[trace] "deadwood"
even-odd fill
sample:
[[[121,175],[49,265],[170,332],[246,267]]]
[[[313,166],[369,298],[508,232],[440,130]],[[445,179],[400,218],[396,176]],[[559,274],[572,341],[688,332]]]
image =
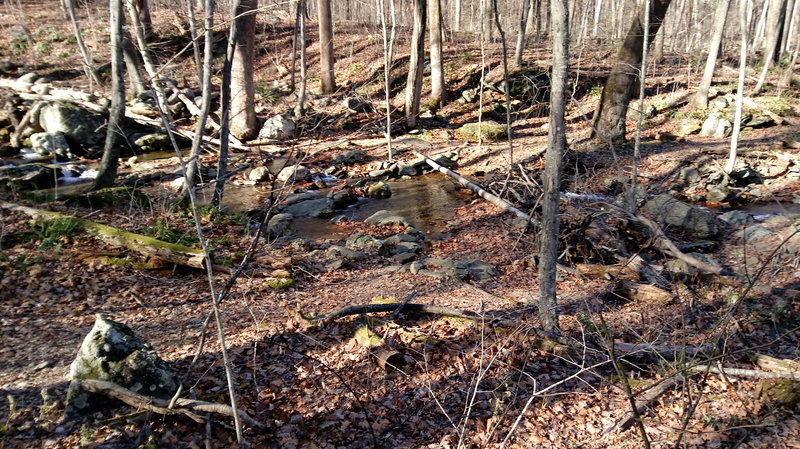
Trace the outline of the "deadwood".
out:
[[[441,172],[449,176],[454,179],[462,185],[468,188],[484,199],[505,211],[510,212],[521,218],[535,223],[537,221],[532,217],[501,198],[489,192],[455,172],[444,167],[434,161],[421,153],[414,151],[413,154],[423,159],[429,165],[436,170]]]
[[[696,365],[688,369],[693,372],[702,373],[707,372],[727,376],[766,379],[790,379],[800,381],[800,375],[794,373],[778,372],[772,372],[749,369],[731,368],[703,365]]]
[[[74,219],[90,234],[99,240],[117,247],[124,247],[130,250],[146,256],[185,266],[196,268],[205,268],[203,250],[166,242],[142,235],[129,232],[110,226],[62,213],[42,210],[5,202],[0,202],[0,208],[21,212],[35,218],[40,218],[48,220],[63,219]],[[228,267],[214,265],[214,271],[231,271]]]
[[[624,431],[631,427],[636,421],[637,416],[641,416],[645,414],[647,408],[663,394],[673,389],[678,384],[678,380],[675,376],[662,380],[662,381],[648,388],[645,394],[635,400],[636,411],[631,410],[627,412],[618,420],[604,431],[603,434],[607,434],[616,429],[620,432]]]
[[[203,401],[181,398],[177,400],[174,408],[169,408],[169,401],[161,399],[138,394],[112,382],[88,379],[78,381],[81,388],[89,392],[107,395],[134,407],[150,410],[160,414],[183,414],[200,423],[206,421],[197,413],[214,413],[234,417],[234,409],[227,405]],[[255,428],[262,428],[263,424],[251,417],[245,412],[237,409],[236,414],[246,425]]]

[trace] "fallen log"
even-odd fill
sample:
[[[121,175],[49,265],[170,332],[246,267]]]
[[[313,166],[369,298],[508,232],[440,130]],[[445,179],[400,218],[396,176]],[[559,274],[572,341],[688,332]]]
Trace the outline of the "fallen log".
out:
[[[468,188],[484,199],[505,211],[513,213],[517,216],[531,222],[538,223],[533,217],[517,208],[501,198],[491,193],[460,175],[442,166],[426,156],[416,151],[412,151],[416,156],[422,158],[429,165],[433,168],[449,176],[454,179],[462,185]]]
[[[130,250],[144,255],[180,265],[203,269],[205,265],[205,258],[203,250],[166,242],[150,237],[121,230],[113,227],[59,212],[46,211],[10,203],[0,202],[0,208],[21,212],[35,218],[40,218],[48,220],[61,219],[74,219],[90,234],[100,240],[116,247],[124,247]],[[214,265],[214,270],[227,272],[231,270],[227,267]]]
[[[620,432],[624,431],[631,427],[636,421],[636,416],[642,416],[650,405],[662,395],[676,386],[678,382],[676,377],[672,376],[650,387],[646,393],[641,398],[635,399],[636,411],[630,410],[625,413],[622,417],[604,431],[603,436],[618,428]]]
[[[526,324],[486,314],[480,314],[471,311],[425,304],[411,303],[403,304],[389,303],[374,304],[350,306],[338,309],[318,315],[310,317],[300,313],[301,317],[309,322],[318,322],[323,323],[347,316],[375,313],[390,312],[394,313],[398,311],[437,315],[465,319],[485,324],[503,327],[524,328],[542,338],[565,345],[567,344],[562,338]]]
[[[688,369],[690,371],[698,373],[703,373],[707,372],[721,375],[739,377],[765,379],[790,379],[800,381],[800,375],[791,373],[787,373],[771,372],[751,369],[729,368],[704,365],[696,365]]]
[[[614,342],[614,348],[617,356],[621,357],[638,355],[647,356],[656,355],[664,359],[671,361],[682,358],[693,358],[701,356],[709,356],[713,351],[713,346],[708,344],[700,346],[672,345],[646,344],[639,344],[619,342]]]
[[[765,355],[759,354],[756,357],[755,363],[762,369],[774,372],[794,375],[800,378],[800,362],[788,359],[779,359]]]
[[[93,393],[104,394],[137,408],[150,410],[160,414],[183,414],[200,423],[206,421],[196,413],[214,413],[234,417],[234,409],[228,405],[203,401],[181,398],[177,399],[174,409],[169,407],[169,401],[138,394],[124,388],[112,382],[88,379],[77,381],[82,389]],[[247,425],[254,428],[263,428],[263,424],[251,417],[245,412],[241,410],[235,410],[236,415]]]
[[[576,264],[575,269],[577,274],[591,278],[620,279],[635,281],[639,281],[640,277],[638,273],[628,265],[610,265],[588,264]]]

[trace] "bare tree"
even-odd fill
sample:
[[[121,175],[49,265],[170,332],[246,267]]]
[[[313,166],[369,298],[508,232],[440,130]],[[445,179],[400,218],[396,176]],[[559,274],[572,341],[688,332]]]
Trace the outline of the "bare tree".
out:
[[[65,7],[72,25],[75,38],[81,55],[85,73],[90,81],[91,82],[101,86],[101,83],[97,72],[94,66],[93,60],[84,42],[80,26],[75,13],[75,0],[62,0],[62,4]]]
[[[718,0],[714,15],[713,31],[709,47],[708,54],[703,76],[694,99],[694,106],[700,109],[705,109],[708,104],[708,99],[709,89],[712,81],[718,53],[726,21],[727,15],[731,0]]]
[[[258,124],[255,112],[255,92],[253,76],[256,17],[255,12],[258,6],[258,0],[240,0],[239,5],[235,12],[235,34],[230,35],[235,42],[235,48],[231,65],[231,79],[230,88],[231,92],[230,113],[230,133],[238,139],[251,139],[258,133]]]
[[[786,0],[770,0],[766,26],[766,45],[761,74],[754,89],[754,94],[760,93],[765,82],[770,67],[774,60],[778,59],[778,55],[780,40],[780,29],[783,23],[783,15],[785,14]]]
[[[442,106],[446,96],[445,81],[442,58],[442,32],[443,26],[440,0],[428,0],[429,12],[429,35],[430,47],[431,69],[431,104],[436,106],[437,109]]]
[[[522,66],[522,59],[526,38],[526,30],[528,25],[530,8],[531,9],[530,0],[523,0],[521,10],[518,34],[517,38],[514,63],[516,67]]]
[[[123,59],[122,53],[123,41],[122,33],[124,18],[122,0],[110,0],[109,6],[110,12],[110,25],[112,84],[112,95],[103,154],[94,184],[95,189],[113,186],[117,173],[120,144],[124,137],[121,125],[125,115],[125,91]]]
[[[740,61],[738,83],[736,101],[736,107],[730,146],[729,157],[725,166],[725,171],[731,173],[735,167],[738,145],[738,139],[741,126],[741,122],[743,103],[743,95],[745,79],[747,52],[747,44],[748,40],[747,35],[747,0],[739,0],[739,18],[741,38],[740,49]]]
[[[123,55],[130,85],[132,91],[138,95],[148,90],[147,83],[145,79],[143,66],[139,55],[128,32],[123,30]]]
[[[334,58],[333,31],[331,13],[331,5],[330,0],[318,0],[317,4],[318,8],[318,17],[320,48],[320,75],[322,92],[328,94],[333,93],[336,89],[334,66]]]
[[[186,165],[186,173],[183,191],[184,198],[190,198],[197,181],[197,175],[199,171],[199,157],[206,124],[210,111],[212,101],[211,98],[212,92],[211,77],[213,57],[213,36],[214,14],[216,7],[216,0],[205,0],[205,19],[204,54],[201,79],[202,97],[202,101],[191,149],[189,159]]]
[[[426,24],[426,6],[427,0],[413,0],[413,25],[408,75],[406,87],[405,100],[405,116],[408,127],[412,129],[416,127],[417,117],[420,107],[423,74],[424,52],[424,39]]]
[[[386,107],[386,130],[385,135],[387,142],[388,161],[393,159],[392,142],[392,124],[391,85],[392,79],[391,75],[394,44],[396,36],[396,13],[394,0],[388,0],[389,4],[389,14],[392,22],[390,32],[387,28],[386,9],[384,0],[376,0],[383,32],[384,70],[385,74],[384,79],[384,83]]]
[[[300,0],[297,5],[296,18],[297,24],[296,26],[299,31],[300,59],[300,87],[297,98],[297,103],[294,109],[294,114],[296,118],[300,118],[304,114],[307,84],[307,68],[305,22],[306,12],[306,5],[305,0]]]
[[[540,286],[538,306],[540,320],[544,330],[555,334],[559,333],[556,293],[556,273],[558,253],[560,182],[562,159],[566,146],[564,113],[569,53],[568,0],[551,0],[551,25],[553,40],[553,64],[550,100],[550,127],[548,133],[548,143],[545,166],[541,239],[539,258],[539,282]]]
[[[635,17],[626,38],[617,54],[613,67],[603,89],[598,107],[593,118],[593,125],[592,136],[606,142],[611,143],[625,139],[626,131],[626,116],[630,101],[637,89],[639,77],[638,68],[641,64],[642,54],[642,48],[644,44],[644,5]],[[649,9],[649,34],[648,44],[652,42],[662,23],[670,4],[672,0],[654,0],[652,5]]]

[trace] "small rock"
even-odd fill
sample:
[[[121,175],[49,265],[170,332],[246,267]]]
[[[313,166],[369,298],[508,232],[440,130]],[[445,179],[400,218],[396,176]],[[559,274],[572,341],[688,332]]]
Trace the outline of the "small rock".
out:
[[[722,185],[711,185],[707,187],[706,200],[710,202],[717,203],[721,203],[725,201],[729,198],[731,194],[731,190],[727,187]]]
[[[375,198],[380,199],[387,198],[391,197],[392,193],[389,185],[382,181],[369,186],[366,192],[366,196],[370,198]]]
[[[282,140],[294,137],[295,129],[295,122],[287,115],[276,115],[266,121],[259,132],[258,138],[263,139],[273,139]]]
[[[294,218],[291,214],[285,213],[277,214],[270,218],[267,229],[270,235],[274,237],[288,236],[293,235],[292,221]]]
[[[289,166],[285,167],[277,174],[276,179],[281,182],[296,182],[305,181],[309,179],[311,174],[309,169],[301,165],[295,166]]]
[[[354,204],[358,201],[358,197],[354,193],[349,190],[334,190],[329,193],[327,197],[331,200],[335,209],[343,209],[350,205]]]
[[[146,134],[136,139],[133,143],[143,152],[154,152],[172,149],[171,141],[168,135],[157,133],[153,133],[149,134]]]
[[[255,182],[264,182],[269,180],[270,174],[269,169],[263,166],[259,166],[252,169],[247,175],[249,180]]]
[[[417,242],[418,238],[412,235],[404,233],[400,233],[389,237],[384,240],[384,244],[391,245],[396,245],[402,242]]]
[[[414,242],[400,242],[395,244],[391,251],[393,254],[408,253],[416,253],[422,250],[422,246],[418,243]]]
[[[680,201],[668,194],[663,194],[655,197],[648,201],[644,206],[644,210],[651,216],[659,219],[665,223],[672,226],[677,227],[688,234],[701,239],[716,237],[720,231],[715,215],[707,210]]]
[[[360,233],[356,233],[347,238],[346,245],[349,248],[364,252],[369,255],[376,255],[383,256],[388,255],[388,251],[385,245],[378,239],[372,235]]]
[[[382,225],[413,226],[413,224],[406,218],[399,215],[393,213],[387,210],[380,210],[364,220],[365,223],[369,223],[373,224]]]
[[[680,179],[686,181],[690,183],[696,183],[698,182],[703,178],[699,171],[695,168],[691,167],[684,167],[680,172]]]
[[[322,198],[318,199],[302,201],[291,205],[284,210],[295,217],[329,218],[332,217],[335,211],[332,201],[328,198]]]
[[[367,255],[362,252],[348,248],[336,245],[333,245],[326,250],[327,254],[335,257],[339,257],[348,260],[365,260]]]
[[[748,214],[742,211],[738,210],[734,210],[722,214],[718,216],[719,220],[734,228],[742,226],[746,224],[749,218]]]
[[[700,136],[713,136],[717,131],[721,117],[721,114],[715,112],[710,114],[709,115],[704,122],[700,131]]]
[[[679,127],[678,134],[684,136],[695,134],[701,131],[702,127],[698,123],[691,121],[693,122],[686,122],[682,123]]]
[[[773,232],[766,228],[762,226],[758,225],[752,225],[736,233],[736,236],[742,239],[749,240],[759,240],[768,238],[772,236]]]
[[[393,257],[394,260],[401,264],[403,264],[407,263],[411,261],[416,257],[416,253],[412,252],[403,252],[401,253],[395,254]]]

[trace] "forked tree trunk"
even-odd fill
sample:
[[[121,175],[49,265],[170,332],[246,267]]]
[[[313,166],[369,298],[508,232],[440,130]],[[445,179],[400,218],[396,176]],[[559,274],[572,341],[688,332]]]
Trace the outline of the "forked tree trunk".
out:
[[[592,137],[608,143],[614,143],[625,139],[626,131],[626,117],[630,100],[637,91],[644,39],[643,37],[644,9],[643,7],[636,16],[618,53],[610,74],[605,84],[598,107],[595,112],[593,123]],[[653,0],[650,8],[648,44],[652,42],[662,23],[670,4],[672,0]]]
[[[408,128],[411,129],[415,128],[417,123],[417,118],[420,108],[423,73],[424,53],[424,40],[426,24],[426,6],[427,0],[413,0],[413,26],[409,64],[409,68],[405,96],[405,116]]]
[[[235,30],[235,35],[230,36],[235,40],[235,49],[231,66],[231,82],[230,86],[231,92],[230,115],[230,133],[238,139],[252,139],[258,132],[254,101],[255,93],[253,76],[254,58],[254,48],[256,21],[255,11],[258,6],[258,0],[240,0],[239,5],[235,12],[237,16]]]
[[[320,76],[322,92],[326,94],[332,94],[336,89],[334,66],[335,57],[334,56],[333,31],[331,12],[331,0],[318,0],[317,4],[318,8],[319,33],[320,47]]]
[[[556,297],[556,275],[558,251],[560,183],[562,157],[566,146],[565,129],[565,94],[566,96],[569,41],[568,4],[567,0],[551,0],[551,27],[553,38],[553,66],[550,99],[550,124],[545,164],[542,224],[539,260],[539,292],[538,311],[543,330],[557,335],[559,331]]]
[[[713,27],[713,32],[709,46],[708,54],[703,76],[694,99],[694,106],[699,109],[707,109],[709,89],[711,84],[726,20],[731,0],[718,0],[715,12]]]
[[[429,8],[429,28],[431,71],[431,103],[438,109],[443,105],[446,96],[444,71],[442,57],[442,29],[441,0],[428,0]]]
[[[110,0],[109,6],[110,12],[110,38],[111,42],[112,96],[103,155],[98,170],[98,174],[94,184],[95,189],[113,186],[117,173],[120,146],[125,136],[121,126],[125,111],[125,94],[122,32],[124,17],[122,0]]]

